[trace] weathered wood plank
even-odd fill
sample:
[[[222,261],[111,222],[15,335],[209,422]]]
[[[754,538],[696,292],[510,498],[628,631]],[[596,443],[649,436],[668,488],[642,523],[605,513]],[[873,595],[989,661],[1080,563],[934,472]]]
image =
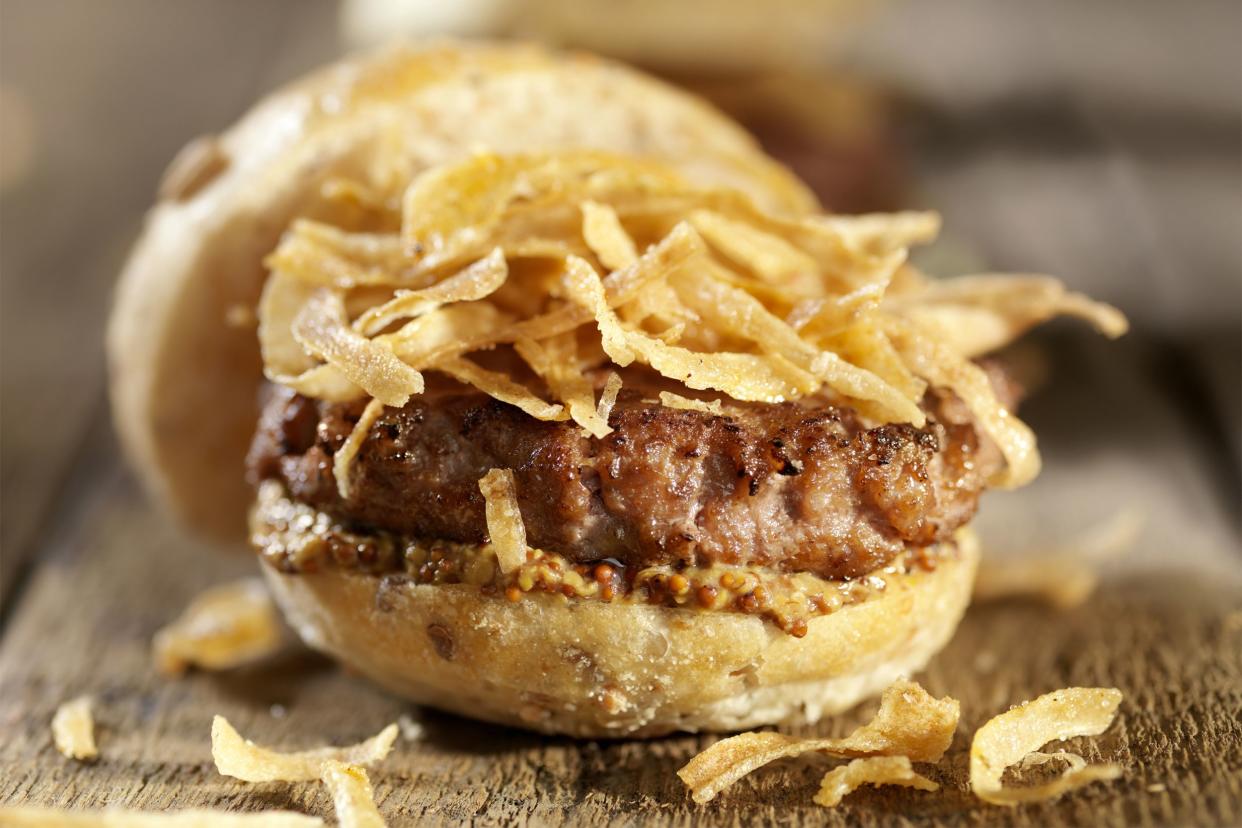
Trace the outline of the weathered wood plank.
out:
[[[5,141],[25,138],[30,150],[14,169],[7,169],[0,223],[0,264],[4,300],[0,305],[0,443],[3,522],[0,526],[0,597],[15,580],[91,421],[99,417],[104,371],[101,341],[113,282],[163,170],[178,148],[193,136],[228,125],[270,82],[312,64],[307,48],[320,50],[324,36],[308,36],[307,21],[330,33],[331,5],[290,2],[167,4],[122,0],[107,3],[12,1],[0,7],[0,65],[5,87]],[[289,42],[284,33],[292,30],[300,36]]]

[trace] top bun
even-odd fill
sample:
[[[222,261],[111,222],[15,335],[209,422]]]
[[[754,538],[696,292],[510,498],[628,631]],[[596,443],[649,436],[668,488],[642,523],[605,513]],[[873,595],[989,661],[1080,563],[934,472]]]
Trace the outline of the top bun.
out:
[[[555,54],[524,45],[439,44],[392,49],[332,65],[268,97],[223,135],[196,140],[171,164],[154,209],[120,279],[107,339],[114,416],[124,445],[148,488],[190,527],[220,539],[242,538],[251,494],[243,481],[243,458],[255,424],[262,369],[251,314],[267,274],[262,262],[294,217],[316,215],[324,209],[323,183],[381,160],[386,168],[406,177],[481,149],[505,153],[585,148],[648,156],[672,165],[693,182],[738,188],[769,209],[794,214],[815,210],[815,199],[799,181],[761,152],[750,135],[704,102],[630,69],[589,56]]]

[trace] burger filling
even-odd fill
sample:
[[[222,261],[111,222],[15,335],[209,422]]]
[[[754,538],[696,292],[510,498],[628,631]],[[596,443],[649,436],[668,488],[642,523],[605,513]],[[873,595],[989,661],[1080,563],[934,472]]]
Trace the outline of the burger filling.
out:
[[[868,428],[852,409],[807,400],[780,404],[726,403],[719,412],[668,407],[632,376],[609,415],[610,434],[595,439],[571,422],[544,422],[483,394],[448,381],[398,408],[385,408],[367,432],[351,464],[348,497],[341,497],[332,462],[362,416],[362,403],[325,403],[273,386],[249,455],[249,475],[260,488],[253,539],[269,564],[289,573],[340,567],[434,583],[466,583],[517,600],[529,592],[755,613],[796,634],[805,631],[806,619],[864,598],[883,587],[887,575],[934,567],[941,555],[953,553],[952,534],[972,517],[985,482],[1004,462],[993,444],[977,430],[967,409],[952,394],[930,391],[924,399],[925,427],[891,424]],[[524,566],[503,576],[495,567],[478,481],[492,468],[513,469],[529,550]],[[997,394],[1011,403],[1016,391],[997,364],[986,364]]]
[[[249,458],[249,477],[262,490],[252,529],[265,560],[287,573],[332,566],[433,583],[468,583],[517,600],[531,592],[760,613],[798,635],[806,619],[881,588],[886,575],[934,565],[973,514],[985,485],[1014,488],[1032,480],[1041,466],[1033,433],[1013,414],[1014,388],[981,358],[1058,313],[1080,316],[1114,337],[1126,329],[1124,316],[1045,277],[970,276],[935,281],[908,264],[908,247],[934,238],[939,219],[927,213],[848,216],[771,214],[738,191],[696,183],[654,159],[581,150],[508,155],[481,152],[416,174],[386,153],[322,187],[320,202],[290,226],[264,264],[270,270],[255,314],[264,372],[273,384]]]

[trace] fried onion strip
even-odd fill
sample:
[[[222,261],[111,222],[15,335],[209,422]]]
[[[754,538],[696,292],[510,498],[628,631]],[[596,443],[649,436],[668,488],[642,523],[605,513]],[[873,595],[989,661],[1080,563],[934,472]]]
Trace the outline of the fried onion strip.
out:
[[[485,514],[488,531],[501,573],[508,574],[517,569],[526,559],[527,544],[525,529],[517,501],[515,476],[512,470],[493,468],[478,482],[485,501]]]
[[[764,348],[774,352],[822,380],[835,391],[849,397],[876,403],[886,420],[912,423],[920,427],[925,423],[925,415],[917,403],[873,373],[849,363],[832,351],[819,350],[801,338],[793,328],[771,313],[754,297],[719,280],[700,278],[677,280],[678,295],[700,316],[715,323],[716,327],[750,339]]]
[[[1112,764],[1082,766],[1071,760],[1069,769],[1059,778],[1046,784],[1026,787],[1003,786],[1002,776],[1006,768],[1023,761],[1050,741],[1098,735],[1111,727],[1123,696],[1116,688],[1088,688],[1074,687],[1054,691],[1022,704],[989,720],[975,733],[970,750],[970,785],[976,796],[993,804],[1008,805],[1053,798],[1090,782],[1117,778],[1121,773],[1120,767]]]
[[[820,384],[814,377],[786,360],[739,353],[699,353],[671,345],[641,332],[626,330],[608,303],[600,276],[589,263],[576,257],[567,260],[566,283],[571,297],[594,315],[602,337],[604,350],[615,363],[623,367],[639,358],[663,375],[698,390],[713,389],[723,391],[736,399],[775,402],[802,396],[815,390]]]
[[[368,336],[376,335],[397,319],[418,317],[447,303],[480,300],[493,293],[504,283],[508,273],[504,252],[496,247],[488,255],[454,275],[425,289],[412,291],[399,290],[395,297],[382,305],[371,308],[353,322],[354,329]]]
[[[318,289],[309,299],[292,323],[293,337],[311,354],[324,360],[348,379],[385,404],[397,407],[403,407],[411,395],[423,393],[424,385],[421,374],[399,358],[389,349],[377,344],[351,329],[346,320],[343,301],[340,294],[326,289]]]
[[[864,784],[879,785],[898,785],[926,791],[937,791],[940,785],[913,771],[909,757],[903,756],[877,756],[854,759],[847,764],[833,769],[823,776],[820,788],[812,801],[824,807],[835,807],[849,794]]]
[[[636,260],[638,255],[633,241],[623,227],[614,209],[610,206],[591,201],[586,201],[581,204],[583,216],[583,236],[587,244],[608,271],[618,270],[631,265]]]
[[[885,689],[880,708],[873,720],[842,739],[806,739],[773,732],[751,732],[721,740],[696,756],[677,774],[691,790],[694,802],[706,802],[749,773],[775,760],[814,751],[847,758],[874,756],[906,756],[910,761],[935,762],[942,757],[951,743],[960,713],[959,703],[951,698],[935,699],[916,683],[900,681]]]
[[[534,418],[547,421],[562,420],[566,418],[565,407],[560,404],[547,403],[521,384],[513,380],[506,374],[489,370],[466,358],[453,358],[440,361],[433,368],[478,389],[501,401],[516,406]]]
[[[699,411],[721,416],[723,410],[721,400],[717,399],[709,402],[685,397],[668,391],[661,391],[659,397],[661,404],[669,408]]]
[[[94,733],[94,721],[92,711],[93,699],[89,696],[81,696],[59,706],[56,711],[52,720],[53,741],[58,751],[64,756],[79,760],[93,760],[99,756]]]
[[[338,493],[342,500],[348,500],[350,496],[350,466],[375,422],[383,412],[385,405],[380,399],[370,400],[342,446],[333,456],[333,471]]]
[[[219,773],[248,782],[319,780],[324,763],[335,761],[364,766],[380,761],[389,753],[399,731],[397,724],[390,724],[374,737],[356,745],[345,747],[329,747],[286,753],[259,746],[241,736],[223,716],[216,715],[213,719],[211,733],[213,759]]]
[[[886,332],[903,359],[914,372],[935,385],[950,389],[962,399],[974,414],[981,427],[997,445],[1006,461],[1006,466],[989,483],[1000,488],[1011,489],[1025,484],[1038,475],[1041,463],[1033,432],[1001,404],[986,373],[977,365],[964,358],[947,346],[921,333],[910,323],[890,319],[885,321]]]
[[[329,761],[323,765],[322,779],[332,796],[335,810],[340,828],[385,828],[386,824],[376,806],[372,787],[366,771],[361,767],[337,761]]]
[[[588,433],[597,438],[605,436],[611,432],[606,419],[598,414],[592,385],[577,363],[576,339],[573,332],[567,332],[539,342],[523,338],[514,343],[515,351],[548,386],[553,395],[562,401],[567,408],[570,418]]]
[[[601,394],[597,409],[597,417],[605,423],[607,423],[622,386],[622,380],[617,372],[610,372]]]

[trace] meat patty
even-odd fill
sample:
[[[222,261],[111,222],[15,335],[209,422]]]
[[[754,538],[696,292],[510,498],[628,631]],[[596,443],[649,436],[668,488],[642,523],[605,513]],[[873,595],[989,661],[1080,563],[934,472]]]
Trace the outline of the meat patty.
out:
[[[339,498],[331,462],[362,413],[363,403],[329,404],[277,389],[265,407],[248,461],[251,482],[278,477],[293,497],[356,527],[383,529],[412,537],[479,543],[488,537],[478,480],[491,468],[512,468],[529,544],[581,562],[612,558],[632,567],[662,563],[760,565],[844,580],[883,566],[907,546],[924,546],[944,540],[973,516],[985,479],[1002,464],[998,449],[977,433],[966,407],[951,395],[930,391],[923,404],[930,417],[924,429],[898,423],[867,429],[852,410],[830,406],[731,404],[722,415],[664,407],[633,390],[623,391],[609,418],[612,434],[594,439],[570,422],[542,422],[476,391],[461,388],[412,398],[403,409],[387,408],[371,429],[351,466],[351,497]]]

